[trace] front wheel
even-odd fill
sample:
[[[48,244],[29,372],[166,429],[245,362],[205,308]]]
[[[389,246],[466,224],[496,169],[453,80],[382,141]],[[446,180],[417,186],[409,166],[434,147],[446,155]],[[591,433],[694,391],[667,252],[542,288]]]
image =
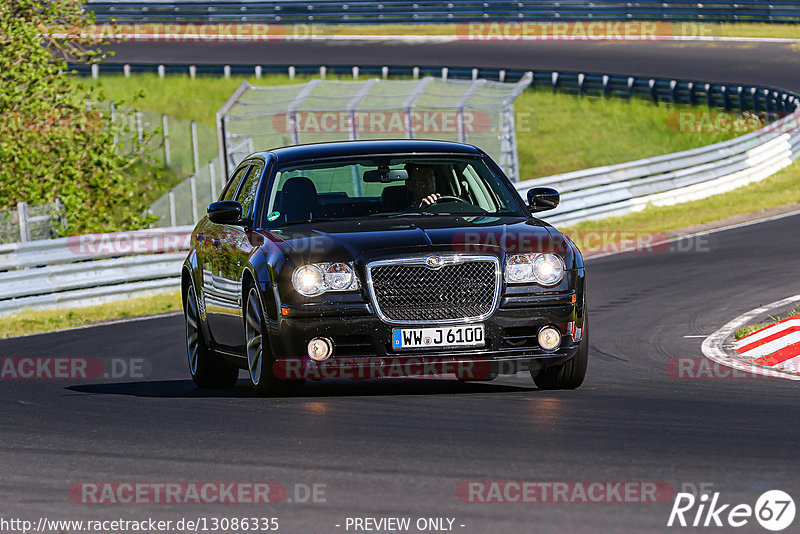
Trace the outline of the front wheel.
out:
[[[199,388],[231,388],[238,382],[239,369],[231,363],[225,360],[211,349],[205,339],[201,328],[196,297],[193,287],[189,287],[184,308],[186,331],[186,343],[189,367],[192,379]]]
[[[577,354],[571,359],[563,363],[543,370],[537,373],[531,372],[535,384],[538,388],[543,390],[574,389],[578,388],[583,382],[586,374],[588,363],[589,341],[588,319],[585,314],[584,318],[583,335]]]
[[[283,380],[274,375],[273,365],[275,361],[264,335],[266,328],[262,304],[259,292],[255,286],[249,289],[245,310],[245,335],[248,370],[255,393],[259,396],[279,396],[295,394],[302,390],[304,380]]]

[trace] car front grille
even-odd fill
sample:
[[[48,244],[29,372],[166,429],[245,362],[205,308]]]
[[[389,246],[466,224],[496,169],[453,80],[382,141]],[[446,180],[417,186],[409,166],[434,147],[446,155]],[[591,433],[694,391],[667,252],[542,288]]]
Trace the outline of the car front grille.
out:
[[[368,265],[369,288],[372,300],[378,314],[384,321],[392,323],[450,323],[484,318],[491,314],[496,306],[500,283],[499,260],[490,256],[469,257],[459,256],[440,256],[442,265],[432,269],[426,263],[426,258],[414,258],[378,261]]]

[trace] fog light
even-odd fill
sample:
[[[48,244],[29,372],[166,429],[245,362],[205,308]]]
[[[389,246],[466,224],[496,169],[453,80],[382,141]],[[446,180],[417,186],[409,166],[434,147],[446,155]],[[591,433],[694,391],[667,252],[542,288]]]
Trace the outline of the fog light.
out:
[[[555,328],[551,326],[546,326],[541,328],[538,334],[538,340],[540,347],[546,350],[555,350],[560,346],[561,338],[560,332]]]
[[[312,360],[319,361],[323,361],[329,358],[333,353],[333,344],[331,340],[327,338],[313,338],[308,345],[308,355]]]

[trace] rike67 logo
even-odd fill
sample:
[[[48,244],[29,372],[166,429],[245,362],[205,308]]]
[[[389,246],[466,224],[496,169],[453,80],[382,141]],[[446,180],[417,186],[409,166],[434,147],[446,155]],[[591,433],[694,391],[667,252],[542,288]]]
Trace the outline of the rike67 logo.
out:
[[[795,504],[791,496],[780,490],[769,490],[762,494],[756,501],[754,506],[744,503],[737,504],[725,503],[721,500],[719,491],[712,494],[705,493],[699,496],[682,492],[677,494],[667,523],[667,527],[729,527],[738,528],[751,524],[754,519],[762,528],[775,532],[784,530],[793,523],[795,516]]]

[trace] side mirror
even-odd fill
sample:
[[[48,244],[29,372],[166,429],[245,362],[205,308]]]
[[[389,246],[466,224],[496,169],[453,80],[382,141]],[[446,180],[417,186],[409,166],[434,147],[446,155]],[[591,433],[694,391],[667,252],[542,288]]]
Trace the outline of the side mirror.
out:
[[[550,210],[555,208],[558,206],[560,199],[560,195],[558,191],[554,189],[545,187],[536,187],[528,190],[527,195],[528,205],[531,212],[536,212]]]
[[[242,207],[239,202],[231,200],[224,200],[211,203],[207,209],[207,213],[210,220],[215,223],[222,224],[241,224],[242,214]]]

